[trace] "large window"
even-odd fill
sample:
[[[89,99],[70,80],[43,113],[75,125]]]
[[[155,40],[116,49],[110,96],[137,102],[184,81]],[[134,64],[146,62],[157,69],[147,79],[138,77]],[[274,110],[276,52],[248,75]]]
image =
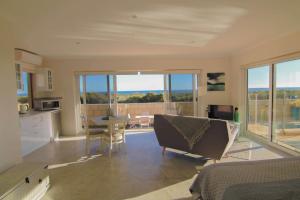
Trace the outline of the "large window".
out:
[[[269,77],[270,70],[269,66],[264,66],[248,69],[248,102],[247,129],[251,132],[263,137],[268,137],[269,127],[268,128],[269,116],[269,96],[270,92]]]
[[[96,126],[93,121],[93,118],[99,116],[106,116],[110,114],[125,116],[129,116],[130,119],[138,121],[143,120],[143,118],[153,119],[153,115],[166,113],[184,115],[193,115],[197,113],[197,111],[196,96],[198,94],[196,85],[197,83],[197,79],[195,74],[140,74],[142,73],[124,75],[95,73],[93,74],[81,74],[75,77],[77,84],[78,82],[81,105],[79,106],[81,115],[86,115],[90,126]]]
[[[82,116],[86,115],[88,119],[89,126],[93,127],[97,127],[93,120],[94,117],[101,116],[106,116],[114,112],[113,107],[113,101],[112,101],[114,89],[113,75],[99,74],[87,74],[85,75],[80,75],[79,78],[80,98],[81,104],[80,108],[80,112]]]
[[[300,60],[295,60],[277,63],[273,63],[272,65],[247,69],[248,79],[247,118],[247,130],[250,132],[266,138],[271,141],[293,149],[300,150]]]
[[[23,87],[17,91],[18,103],[19,104],[26,104],[30,107],[32,107],[32,96],[31,83],[31,79],[32,75],[29,73],[24,71],[22,72],[21,73],[22,79],[22,83]]]
[[[167,108],[168,112],[172,114],[182,115],[186,115],[190,116],[194,115],[194,113],[196,101],[194,103],[194,91],[196,84],[196,79],[193,78],[194,74],[169,74],[168,79],[168,80],[169,102]]]
[[[295,60],[291,61],[275,64],[275,74],[274,103],[274,123],[273,140],[276,142],[283,143],[295,148],[300,149],[300,60]]]
[[[169,83],[169,87],[171,99],[172,102],[192,102],[193,100],[193,74],[170,74],[169,77],[170,82]]]
[[[86,95],[85,93],[86,99],[86,104],[105,104],[109,103],[109,99],[108,80],[108,75],[83,75],[85,76],[80,76],[80,87],[81,101],[83,104],[84,80],[85,78],[85,87]]]
[[[117,89],[118,87],[117,95],[118,103],[145,103],[162,102],[164,101],[163,97],[164,89],[164,75],[160,74],[140,74],[138,75],[117,75]]]

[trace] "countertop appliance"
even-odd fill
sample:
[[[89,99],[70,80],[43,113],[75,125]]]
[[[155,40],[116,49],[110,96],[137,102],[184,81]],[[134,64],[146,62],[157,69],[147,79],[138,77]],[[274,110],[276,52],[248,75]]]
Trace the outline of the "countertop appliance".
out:
[[[59,97],[47,97],[45,98],[35,98],[34,101],[34,109],[37,110],[41,111],[56,110],[60,110],[61,106],[60,107],[61,99],[63,98]]]
[[[27,104],[20,104],[19,107],[19,112],[20,114],[24,114],[28,113],[29,109],[29,105]]]

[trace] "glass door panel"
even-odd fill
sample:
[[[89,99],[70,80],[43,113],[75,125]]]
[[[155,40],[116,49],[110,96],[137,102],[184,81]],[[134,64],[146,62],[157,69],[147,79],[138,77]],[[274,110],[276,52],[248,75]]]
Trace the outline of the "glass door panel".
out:
[[[291,61],[279,63],[275,65],[275,75],[274,98],[274,120],[273,141],[284,144],[297,149],[300,150],[300,59]]]
[[[117,116],[118,114],[117,110],[118,110],[117,100],[117,96],[116,79],[116,75],[108,75],[109,81],[109,106],[111,109],[114,115]]]
[[[151,124],[153,124],[153,114],[164,114],[164,74],[145,74],[137,73],[139,74],[118,75],[116,76],[118,89],[117,93],[118,109],[118,113],[129,117],[129,127],[133,128],[140,127],[150,127]]]
[[[109,77],[108,75],[100,74],[90,74],[88,75],[81,75],[79,79],[80,85],[80,89],[81,111],[81,116],[82,116],[86,115],[88,119],[88,122],[90,126],[95,126],[92,119],[93,118],[97,116],[106,116],[110,107],[111,103],[111,93],[109,92],[110,84]]]
[[[194,94],[193,90],[195,89],[195,83],[194,74],[170,74],[169,77],[169,101],[167,108],[168,113],[180,115],[194,116]]]
[[[268,138],[269,132],[269,112],[270,86],[270,81],[269,77],[270,71],[270,66],[263,66],[261,67],[252,68],[248,69],[248,86],[247,91],[248,89],[247,102],[247,130],[250,132],[266,138]]]

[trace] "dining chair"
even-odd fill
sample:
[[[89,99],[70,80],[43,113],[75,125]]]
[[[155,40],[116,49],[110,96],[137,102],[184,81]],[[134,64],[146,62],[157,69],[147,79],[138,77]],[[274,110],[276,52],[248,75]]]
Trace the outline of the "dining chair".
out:
[[[138,119],[140,120],[139,121],[140,127],[150,127],[150,118],[148,117],[142,117]]]
[[[104,134],[103,135],[102,141],[107,144],[109,145],[109,156],[111,156],[111,153],[114,145],[118,145],[118,148],[120,148],[120,146],[119,145],[125,143],[125,129],[127,121],[124,119],[118,119],[110,118],[108,124],[108,132],[107,132]]]
[[[128,122],[129,128],[136,128],[137,125],[139,125],[139,120],[134,117],[132,117],[128,112]]]
[[[90,155],[90,148],[91,140],[94,140],[99,139],[100,145],[101,145],[104,134],[108,132],[108,128],[103,127],[101,128],[91,128],[91,127],[88,122],[88,117],[85,115],[81,117],[84,119],[82,119],[84,127],[84,131],[86,136],[86,142],[85,147],[86,155]]]

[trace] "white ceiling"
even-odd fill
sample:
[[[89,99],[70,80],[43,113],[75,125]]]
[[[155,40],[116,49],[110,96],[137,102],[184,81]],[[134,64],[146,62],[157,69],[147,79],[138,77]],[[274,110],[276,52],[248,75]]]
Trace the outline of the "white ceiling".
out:
[[[22,0],[1,0],[0,5],[0,16],[10,21],[16,33],[17,47],[33,51],[48,57],[68,57],[134,55],[191,55],[216,57],[229,55],[259,43],[291,33],[300,31],[300,10],[300,0],[217,0],[213,1],[201,0]]]

